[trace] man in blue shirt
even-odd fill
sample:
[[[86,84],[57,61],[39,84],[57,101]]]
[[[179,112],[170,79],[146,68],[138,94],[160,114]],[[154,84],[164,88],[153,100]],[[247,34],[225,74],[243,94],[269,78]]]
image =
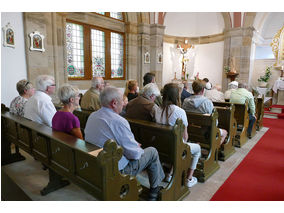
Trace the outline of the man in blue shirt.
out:
[[[146,168],[149,178],[150,188],[149,200],[157,200],[160,189],[159,185],[165,176],[164,172],[162,168],[157,150],[153,147],[149,147],[142,149],[140,144],[136,141],[132,132],[131,131],[128,121],[118,114],[121,113],[123,106],[123,96],[119,89],[111,86],[103,90],[100,95],[100,100],[102,108],[90,115],[86,124],[85,131],[85,140],[102,148],[104,144],[109,138],[115,140],[123,149],[123,155],[118,163],[118,167],[121,173],[128,174],[135,176]]]

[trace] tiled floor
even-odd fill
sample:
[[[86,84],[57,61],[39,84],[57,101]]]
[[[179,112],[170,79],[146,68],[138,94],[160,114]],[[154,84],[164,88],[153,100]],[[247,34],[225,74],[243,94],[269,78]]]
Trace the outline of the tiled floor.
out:
[[[22,151],[21,152],[28,158],[24,161],[15,163],[8,165],[2,167],[5,171],[33,200],[42,201],[58,200],[59,201],[71,200],[80,201],[86,201],[95,200],[95,198],[81,189],[77,185],[72,184],[49,194],[45,196],[40,196],[40,190],[45,187],[48,181],[48,172],[41,169],[41,163],[35,160],[27,154]],[[220,169],[214,174],[204,183],[199,183],[192,188],[190,194],[183,201],[208,201],[234,170],[263,135],[268,129],[264,127],[258,133],[241,148],[236,148],[236,152],[228,159],[225,162],[219,161]]]

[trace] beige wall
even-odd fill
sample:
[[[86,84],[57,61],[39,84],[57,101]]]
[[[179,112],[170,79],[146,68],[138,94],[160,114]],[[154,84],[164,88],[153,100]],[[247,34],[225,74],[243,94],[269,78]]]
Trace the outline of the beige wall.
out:
[[[257,60],[254,60],[254,68],[252,76],[251,85],[253,87],[254,87],[258,86],[258,82],[257,79],[261,76],[265,74],[266,67],[269,66],[273,66],[274,62],[275,64],[275,59],[261,59]],[[273,87],[274,82],[280,77],[280,71],[272,67],[271,72],[272,70],[272,75],[268,83],[270,88]]]

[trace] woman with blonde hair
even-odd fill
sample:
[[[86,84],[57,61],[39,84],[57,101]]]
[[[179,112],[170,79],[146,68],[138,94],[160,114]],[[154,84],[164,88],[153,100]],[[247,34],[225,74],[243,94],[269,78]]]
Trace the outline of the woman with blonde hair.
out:
[[[80,96],[79,93],[79,89],[67,84],[64,84],[66,85],[61,86],[58,91],[58,96],[63,105],[62,109],[61,109],[54,114],[52,121],[52,129],[56,131],[66,132],[64,133],[70,134],[78,138],[83,139],[82,133],[80,127],[80,122],[78,118],[73,113],[73,112],[79,105]]]
[[[22,80],[21,80],[17,83],[16,88],[19,94],[19,96],[15,97],[10,104],[10,112],[19,116],[24,117],[24,107],[29,98],[34,95],[35,91],[34,87],[33,87],[32,83],[24,79]]]
[[[173,83],[169,83],[164,86],[163,91],[163,102],[161,108],[155,106],[155,118],[157,123],[171,125],[169,126],[174,126],[178,118],[182,119],[184,126],[185,126],[183,136],[183,141],[189,145],[191,150],[192,157],[192,161],[189,169],[187,173],[187,178],[186,183],[187,187],[193,187],[197,182],[197,178],[193,176],[194,171],[198,162],[199,158],[201,155],[201,148],[199,144],[187,142],[188,138],[187,128],[188,124],[186,113],[180,106],[180,89],[178,84]],[[173,168],[172,168],[170,173],[167,178],[169,182],[171,178]]]
[[[138,97],[138,92],[137,94],[138,86],[138,82],[135,80],[129,80],[126,82],[126,86],[124,94],[128,99],[128,101],[130,101],[135,98]]]

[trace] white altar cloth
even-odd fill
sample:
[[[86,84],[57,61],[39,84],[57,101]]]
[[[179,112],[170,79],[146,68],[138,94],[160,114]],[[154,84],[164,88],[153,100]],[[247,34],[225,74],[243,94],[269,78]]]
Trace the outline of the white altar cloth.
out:
[[[273,92],[276,93],[277,93],[277,90],[284,90],[284,81],[282,80],[276,80],[273,87]]]

